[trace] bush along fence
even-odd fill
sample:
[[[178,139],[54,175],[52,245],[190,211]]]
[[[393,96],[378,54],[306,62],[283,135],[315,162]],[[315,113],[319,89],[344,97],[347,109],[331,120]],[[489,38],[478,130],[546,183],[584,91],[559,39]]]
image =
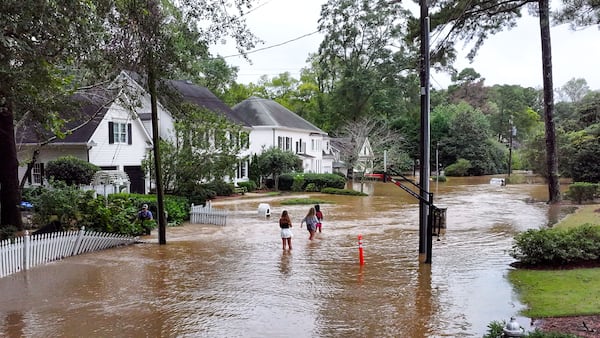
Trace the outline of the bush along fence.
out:
[[[205,206],[192,204],[190,212],[190,222],[193,224],[209,224],[225,226],[226,224],[228,214],[226,210],[213,209],[209,200]]]
[[[22,237],[0,241],[0,278],[17,272],[21,270],[25,270],[45,263],[88,252],[96,251],[118,246],[127,245],[135,243],[138,239],[137,237],[115,234],[90,231],[85,231],[85,227],[78,231],[67,231],[47,233],[32,235],[26,234]]]

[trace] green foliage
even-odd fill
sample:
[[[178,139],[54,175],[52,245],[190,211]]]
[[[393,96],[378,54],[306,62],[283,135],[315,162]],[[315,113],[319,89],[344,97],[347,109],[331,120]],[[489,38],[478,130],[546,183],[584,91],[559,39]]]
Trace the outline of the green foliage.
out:
[[[310,184],[307,184],[304,190],[307,192],[317,192],[321,190],[313,183],[308,183]]]
[[[295,198],[293,199],[287,199],[282,201],[281,204],[284,205],[307,205],[324,204],[328,204],[332,202],[318,199],[300,198]]]
[[[257,154],[254,154],[251,159],[249,164],[248,175],[249,179],[252,181],[259,183],[258,186],[260,186],[261,179],[261,175],[259,163]]]
[[[201,109],[197,106],[189,104],[173,106],[174,114],[178,119],[175,125],[176,140],[171,143],[164,141],[160,143],[162,169],[165,187],[172,187],[173,193],[180,194],[190,190],[189,185],[193,186],[198,182],[206,181],[214,179],[222,179],[226,176],[232,177],[234,169],[239,161],[239,155],[242,149],[246,144],[246,140],[240,126],[231,122],[223,115]],[[151,177],[155,177],[152,153],[144,160],[144,167],[150,170]],[[215,190],[217,194],[222,195],[220,191]],[[230,135],[240,135],[234,138]]]
[[[165,211],[167,214],[167,222],[171,225],[178,225],[189,219],[189,214],[190,202],[186,197],[169,195],[164,196]],[[112,194],[108,196],[108,201],[115,203],[123,203],[128,206],[129,206],[138,212],[143,204],[148,204],[149,208],[153,213],[155,220],[157,217],[157,202],[156,195],[134,194]],[[119,201],[125,201],[123,202],[117,202]]]
[[[594,200],[598,194],[600,188],[600,184],[596,184],[584,182],[576,182],[568,186],[569,188],[565,194],[568,199],[573,200],[580,204],[584,201]]]
[[[244,181],[240,182],[238,182],[238,187],[246,188],[246,191],[251,192],[256,190],[257,189],[257,185],[255,181],[251,180],[245,182]]]
[[[416,61],[416,49],[404,39],[405,29],[405,19],[410,13],[399,3],[391,3],[384,1],[360,2],[350,0],[328,1],[322,8],[318,29],[325,35],[319,49],[318,58],[313,64],[316,70],[319,88],[330,94],[325,98],[325,110],[320,114],[330,118],[327,122],[332,130],[338,130],[346,121],[358,121],[359,118],[372,115],[383,116],[405,110],[407,101],[415,98],[413,83],[409,80]]]
[[[523,311],[523,315],[534,318],[569,316],[582,316],[600,313],[600,303],[596,301],[600,293],[600,284],[596,282],[600,277],[600,268],[592,268],[568,269],[513,269],[509,271],[508,278],[519,294],[519,299],[528,307]]]
[[[34,223],[44,225],[54,220],[58,220],[65,229],[76,229],[84,226],[89,230],[130,235],[138,235],[145,232],[137,218],[137,213],[143,204],[148,204],[156,219],[157,212],[156,195],[128,194],[110,194],[106,200],[103,196],[93,197],[93,191],[84,192],[73,186],[69,186],[62,182],[53,182],[50,188],[37,188],[29,194],[31,201],[34,205]],[[165,211],[167,212],[169,225],[177,225],[189,218],[189,203],[186,198],[166,195],[165,200]],[[155,221],[146,221],[145,226],[155,227]]]
[[[216,192],[217,196],[229,196],[233,194],[235,189],[234,185],[231,183],[227,183],[221,180],[215,180],[213,181],[203,185],[206,189],[211,190]]]
[[[447,177],[443,175],[439,176],[431,176],[431,179],[434,181],[441,182],[445,182],[447,181]]]
[[[77,158],[73,156],[64,156],[52,161],[48,161],[46,169],[46,175],[49,179],[53,179],[56,181],[62,181],[69,185],[80,185],[89,184],[91,181],[93,176],[100,168],[86,161]]]
[[[529,265],[545,265],[554,266],[566,263],[596,260],[600,257],[600,226],[593,226],[586,224],[578,227],[566,229],[546,229],[538,230],[532,229],[515,236],[515,241],[510,251],[510,255],[524,264]]]
[[[338,174],[324,174],[304,173],[296,174],[290,173],[288,174],[283,174],[279,176],[279,189],[284,191],[288,190],[297,191],[308,191],[306,186],[311,185],[310,191],[319,191],[326,187],[338,188],[340,189],[345,187],[346,179]]]
[[[300,174],[296,174],[293,178],[293,183],[291,189],[293,191],[297,192],[302,191],[302,187],[304,186],[304,175]],[[280,183],[281,185],[281,180]]]
[[[82,216],[79,206],[82,202],[93,198],[93,191],[85,192],[73,185],[68,185],[62,181],[50,181],[50,187],[37,190],[35,195],[31,195],[31,201],[34,206],[34,211],[33,219],[34,223],[41,225],[45,225],[54,220],[58,220],[64,228],[69,229],[80,220]]]
[[[0,227],[0,241],[16,238],[15,237],[18,230],[15,226],[10,225],[6,226]]]
[[[487,332],[483,336],[483,338],[497,338],[502,336],[503,332],[503,328],[505,327],[506,323],[505,321],[499,322],[501,321],[493,321],[488,324],[488,328]]]
[[[535,330],[531,332],[526,333],[521,337],[528,338],[576,338],[577,336],[569,334],[564,333],[550,332],[544,332],[536,328]],[[499,338],[504,337],[503,330],[506,325],[506,321],[493,321],[488,324],[488,328],[487,332],[483,336],[483,338]]]
[[[471,167],[471,164],[468,160],[460,158],[457,162],[450,165],[446,167],[444,171],[447,176],[467,176]]]
[[[259,170],[261,177],[268,177],[272,175],[275,182],[279,184],[278,176],[286,172],[301,171],[301,161],[296,154],[290,151],[284,151],[275,147],[271,147],[260,154],[257,159]],[[290,189],[291,187],[291,182],[290,183]]]
[[[340,195],[363,196],[368,196],[368,194],[357,191],[350,189],[327,188],[325,188],[321,189],[321,193]]]

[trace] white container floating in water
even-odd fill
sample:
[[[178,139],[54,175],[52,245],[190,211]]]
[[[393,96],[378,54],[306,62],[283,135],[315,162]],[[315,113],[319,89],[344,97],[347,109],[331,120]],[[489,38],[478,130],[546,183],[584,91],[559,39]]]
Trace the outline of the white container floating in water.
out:
[[[260,203],[258,207],[258,212],[259,216],[261,216],[270,217],[271,211],[270,205],[266,203]]]

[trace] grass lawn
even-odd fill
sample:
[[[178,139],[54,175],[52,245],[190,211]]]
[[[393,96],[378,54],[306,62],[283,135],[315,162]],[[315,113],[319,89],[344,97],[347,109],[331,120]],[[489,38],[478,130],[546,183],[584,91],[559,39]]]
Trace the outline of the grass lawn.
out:
[[[532,318],[589,315],[600,314],[600,268],[581,268],[566,270],[537,270],[517,269],[509,272],[509,279],[518,291],[522,302],[529,307],[523,314]],[[569,215],[559,222],[555,227],[569,228],[587,223],[600,225],[600,213],[594,211],[600,209],[599,204],[581,206],[575,213]]]
[[[331,204],[332,202],[327,201],[318,199],[300,198],[290,198],[292,199],[288,199],[281,201],[282,206],[283,205],[308,205],[313,204],[311,205],[320,204]]]
[[[519,292],[521,301],[529,307],[523,314],[531,318],[585,315],[600,314],[600,268],[591,268],[589,269],[555,270],[529,270],[521,269],[509,271],[509,279]]]
[[[600,209],[600,204],[591,204],[589,205],[583,205],[578,208],[574,213],[568,215],[556,225],[558,227],[569,228],[581,225],[587,223],[594,225],[600,225],[600,211],[595,211]]]

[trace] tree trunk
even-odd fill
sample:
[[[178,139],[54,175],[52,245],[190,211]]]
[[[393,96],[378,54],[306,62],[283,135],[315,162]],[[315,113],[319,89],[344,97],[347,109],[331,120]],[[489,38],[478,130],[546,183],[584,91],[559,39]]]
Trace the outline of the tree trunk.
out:
[[[20,186],[21,192],[24,187],[28,179],[31,174],[33,168],[38,159],[40,150],[39,149],[35,149],[32,155],[31,161],[27,164],[27,168],[22,178],[21,177],[19,188]]]
[[[0,97],[4,98],[4,104],[0,105],[0,203],[0,227],[11,225],[15,226],[19,230],[23,229],[21,214],[19,207],[21,199],[18,176],[18,162],[16,150],[14,131],[14,116],[10,101],[5,99],[7,96],[0,92]]]
[[[553,204],[560,202],[561,198],[558,171],[557,146],[556,143],[555,126],[553,116],[554,105],[553,98],[553,83],[552,64],[551,41],[549,15],[549,0],[539,0],[540,29],[541,35],[542,56],[543,78],[544,106],[546,146],[546,160],[548,176],[549,203]]]

